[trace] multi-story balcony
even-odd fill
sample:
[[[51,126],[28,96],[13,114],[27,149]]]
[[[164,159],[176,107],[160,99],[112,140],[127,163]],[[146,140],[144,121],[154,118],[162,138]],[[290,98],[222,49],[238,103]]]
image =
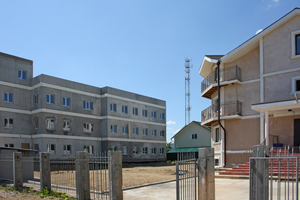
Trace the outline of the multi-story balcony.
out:
[[[225,102],[220,104],[220,115],[221,119],[228,119],[239,118],[241,117],[242,109],[242,103],[239,101],[228,101],[230,102]],[[217,104],[212,104],[214,105],[210,106],[201,112],[201,125],[210,125],[218,120],[218,108]]]
[[[231,83],[240,82],[241,80],[241,71],[240,67],[236,66],[231,66],[233,67],[228,67],[221,69],[220,70],[220,85],[223,86]],[[202,81],[201,86],[201,96],[204,97],[208,98],[210,99],[213,92],[217,91],[217,79],[218,81],[217,73],[217,69],[216,69],[213,71]]]

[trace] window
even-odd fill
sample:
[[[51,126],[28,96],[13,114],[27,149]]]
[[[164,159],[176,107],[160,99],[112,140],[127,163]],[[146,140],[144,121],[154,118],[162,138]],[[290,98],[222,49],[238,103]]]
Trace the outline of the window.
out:
[[[37,94],[33,96],[33,104],[36,105],[38,104],[38,95]]]
[[[118,150],[117,149],[117,147],[115,146],[111,146],[111,150],[114,151]]]
[[[133,108],[133,115],[138,115],[138,108]]]
[[[71,145],[63,145],[63,153],[66,154],[71,154]]]
[[[133,147],[133,153],[134,155],[138,154],[138,148],[137,147]]]
[[[128,106],[122,106],[122,113],[123,113],[127,114],[128,112]]]
[[[88,153],[89,154],[93,154],[94,152],[94,146],[90,145],[84,145],[84,151]]]
[[[160,113],[160,119],[163,120],[164,120],[164,113]]]
[[[219,159],[215,159],[215,166],[219,166]]]
[[[138,135],[138,129],[139,128],[135,127],[133,129],[133,135]]]
[[[5,118],[4,121],[4,127],[7,128],[13,128],[13,119],[9,118]]]
[[[66,97],[63,97],[63,106],[67,106],[70,107],[70,98]]]
[[[148,147],[143,147],[143,154],[148,154]]]
[[[298,55],[300,54],[300,34],[296,34],[298,35],[295,35],[295,54]]]
[[[191,139],[197,139],[197,134],[196,133],[191,135]]]
[[[47,147],[47,152],[51,154],[55,154],[55,144],[48,144]]]
[[[164,148],[160,148],[160,154],[164,154]]]
[[[38,119],[35,119],[34,122],[34,128],[37,129],[39,128],[39,123]]]
[[[163,130],[160,131],[160,136],[163,137],[165,136],[165,131]]]
[[[220,137],[219,128],[215,128],[214,133],[215,131],[214,138],[214,142],[219,142],[220,141]]]
[[[147,110],[142,110],[142,115],[143,117],[147,117]]]
[[[70,130],[70,120],[63,120],[63,130]]]
[[[300,30],[296,30],[296,31],[291,32],[291,54],[292,52],[291,59],[293,59],[300,58]]]
[[[37,150],[41,150],[39,148],[39,144],[34,144],[34,149]]]
[[[300,80],[296,80],[296,84],[295,82],[296,86],[296,91],[300,91]]]
[[[122,126],[122,133],[124,134],[128,134],[128,127],[126,126]]]
[[[111,133],[117,133],[117,125],[111,125]]]
[[[86,132],[93,132],[93,124],[88,123],[84,123],[83,126],[83,131]]]
[[[123,154],[123,155],[127,155],[128,154],[128,150],[127,146],[123,146],[122,150]]]
[[[151,153],[154,154],[156,154],[156,148],[155,147],[151,149]]]
[[[54,124],[55,126],[54,121],[54,119],[46,119],[47,130],[48,129],[54,129],[55,128]]]
[[[26,80],[26,71],[20,70],[18,70],[18,79]]]
[[[49,104],[54,104],[54,95],[50,94],[47,94],[46,97],[46,102]]]
[[[148,135],[148,130],[149,129],[145,128],[143,130],[143,135],[146,136]]]
[[[156,136],[157,134],[157,133],[156,129],[153,129],[152,132],[152,136]]]
[[[85,101],[83,101],[83,109],[88,110],[93,110],[93,102]]]
[[[13,148],[14,146],[14,144],[5,144],[5,147],[8,147]]]
[[[151,116],[152,118],[156,118],[156,112],[151,112]]]
[[[116,112],[116,104],[110,104],[110,111]]]
[[[13,102],[13,94],[11,93],[4,93],[4,102],[14,103]]]

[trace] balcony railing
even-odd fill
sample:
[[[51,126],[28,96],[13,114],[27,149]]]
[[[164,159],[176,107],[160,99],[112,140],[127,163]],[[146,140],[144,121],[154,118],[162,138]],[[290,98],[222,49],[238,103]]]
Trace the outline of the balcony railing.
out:
[[[226,81],[237,80],[241,80],[241,68],[236,65],[237,66],[228,67],[221,69],[220,70],[220,82]],[[201,93],[202,93],[211,85],[215,83],[217,83],[218,78],[217,75],[217,69],[216,69],[212,72],[202,81],[201,86]]]
[[[221,117],[228,116],[237,115],[241,115],[242,111],[242,103],[239,101],[229,101],[231,102],[227,102],[221,103],[220,108],[220,115]],[[201,112],[201,122],[204,122],[211,119],[218,117],[218,108],[217,104],[212,104],[214,105],[210,106]]]

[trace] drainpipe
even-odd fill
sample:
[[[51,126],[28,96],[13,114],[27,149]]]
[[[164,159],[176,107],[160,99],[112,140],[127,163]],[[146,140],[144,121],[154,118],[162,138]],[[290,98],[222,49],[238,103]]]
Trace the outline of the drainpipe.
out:
[[[220,125],[224,132],[224,168],[226,165],[226,130],[223,126],[220,121],[220,62],[221,64],[220,60],[218,60],[217,65],[218,72],[217,70],[218,76],[218,124]]]

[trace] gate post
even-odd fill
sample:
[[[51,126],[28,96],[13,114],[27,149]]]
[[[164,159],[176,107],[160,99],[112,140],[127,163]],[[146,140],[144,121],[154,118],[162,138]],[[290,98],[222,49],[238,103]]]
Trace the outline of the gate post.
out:
[[[198,199],[201,200],[215,200],[215,182],[214,161],[214,149],[212,148],[199,148],[198,151]]]
[[[20,189],[23,187],[23,172],[22,153],[20,152],[14,152],[13,155],[13,180],[14,188],[19,190]]]
[[[249,176],[250,182],[250,199],[253,200],[269,199],[269,159],[251,159],[250,162],[250,178]],[[253,146],[253,157],[256,158],[268,157],[269,155],[269,150],[268,146],[262,145],[255,145],[257,146]]]
[[[43,191],[43,189],[51,190],[51,183],[50,166],[50,153],[40,152],[40,189],[42,193]]]
[[[89,170],[89,162],[88,153],[86,152],[79,152],[79,150],[76,154],[76,160],[75,164],[76,170],[76,193],[77,199],[82,200],[89,200],[90,198],[90,189]]]
[[[110,199],[113,200],[123,200],[122,180],[122,152],[120,151],[108,151],[109,161],[108,165],[109,169],[109,181],[110,195]]]

